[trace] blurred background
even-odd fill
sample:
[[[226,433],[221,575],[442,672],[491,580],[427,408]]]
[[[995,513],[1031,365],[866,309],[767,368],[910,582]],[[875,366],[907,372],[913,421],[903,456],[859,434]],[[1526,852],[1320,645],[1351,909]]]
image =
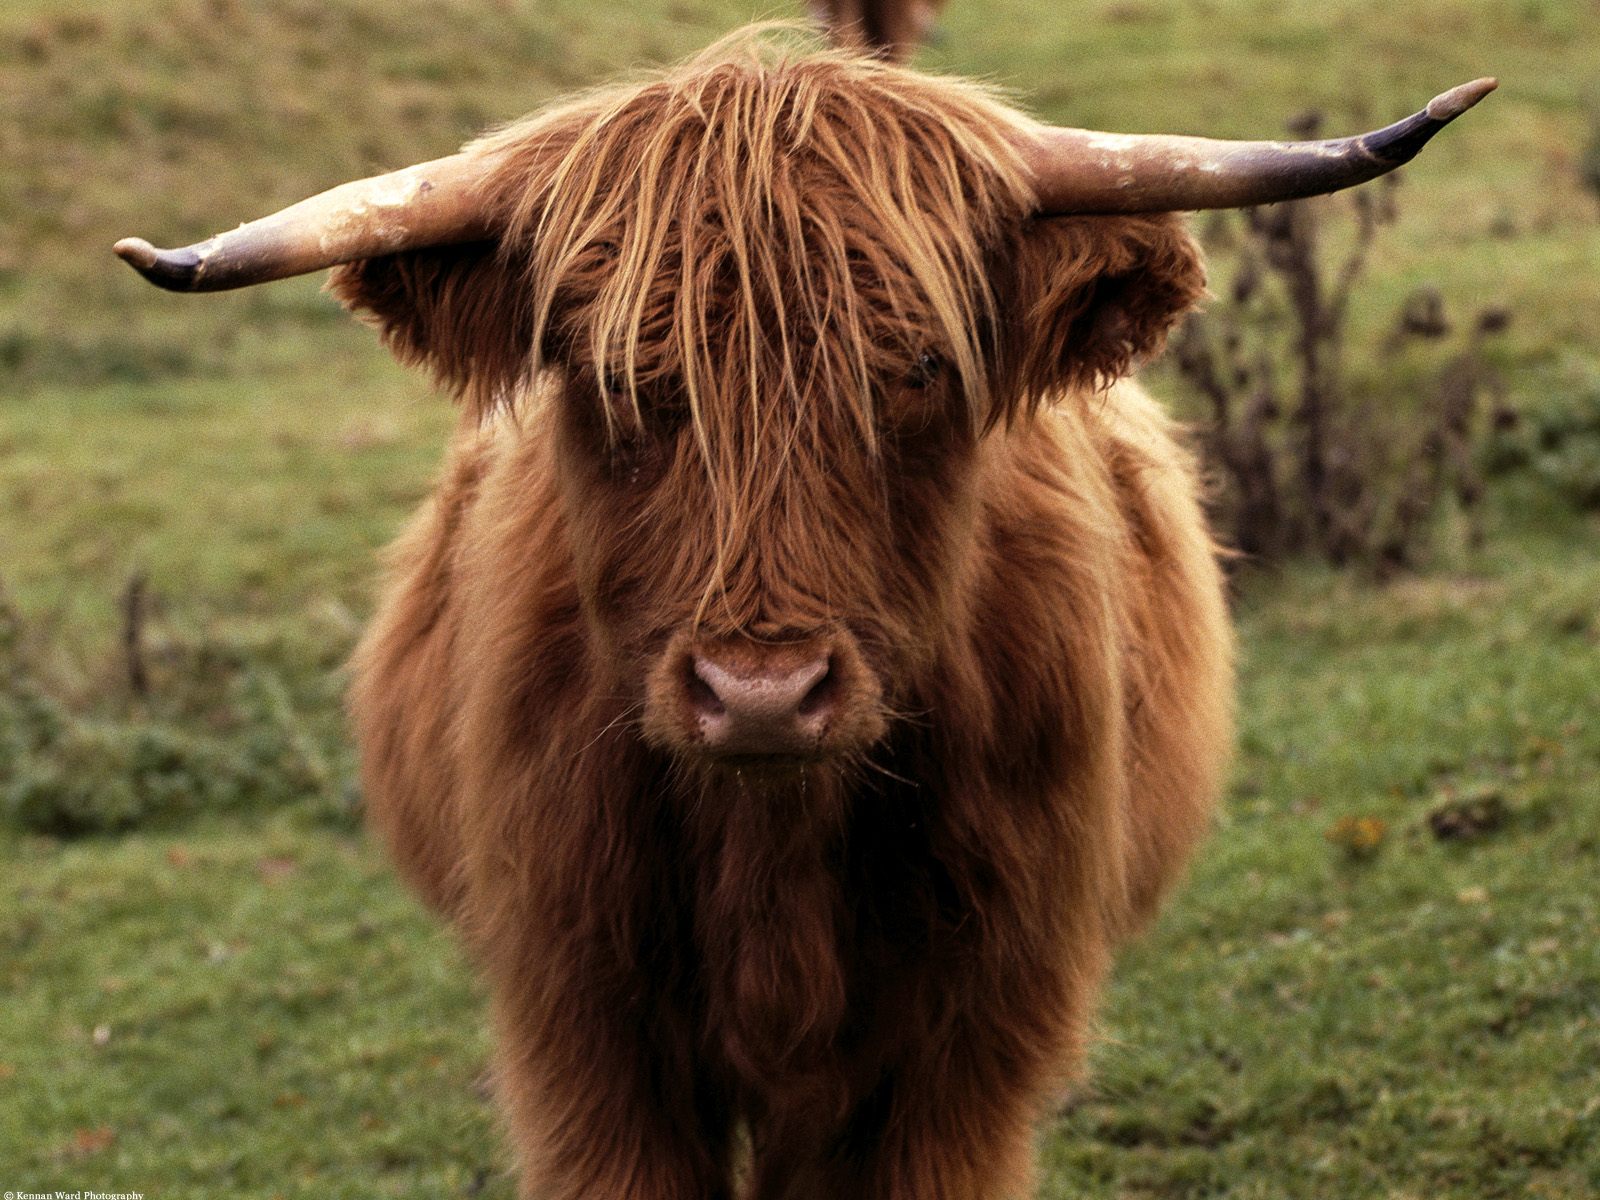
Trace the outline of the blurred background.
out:
[[[1234,573],[1243,650],[1242,745],[1227,812],[1184,893],[1121,965],[1104,1011],[1092,1078],[1045,1131],[1044,1197],[1583,1197],[1600,1193],[1600,74],[1600,7],[1591,0],[1441,0],[1411,7],[1349,0],[953,0],[919,65],[997,80],[1042,117],[1095,128],[1251,137],[1355,132],[1398,118],[1459,81],[1495,73],[1503,86],[1388,185],[1325,201],[1195,221],[1212,255],[1214,299],[1146,378],[1194,427],[1214,479],[1218,528],[1247,554]],[[801,6],[713,0],[366,0],[10,0],[0,12],[0,1005],[0,1188],[135,1190],[161,1196],[512,1196],[486,1092],[481,1004],[460,955],[366,845],[340,707],[341,665],[370,607],[376,552],[427,490],[454,415],[306,279],[204,298],[153,291],[109,255],[121,235],[183,245],[346,179],[434,157],[560,93],[691,52],[752,17],[801,17]]]

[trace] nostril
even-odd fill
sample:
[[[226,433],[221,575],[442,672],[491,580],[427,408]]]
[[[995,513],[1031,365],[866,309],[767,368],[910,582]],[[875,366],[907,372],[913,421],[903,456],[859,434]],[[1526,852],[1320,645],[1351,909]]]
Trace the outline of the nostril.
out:
[[[798,716],[810,717],[822,714],[834,706],[839,688],[837,674],[832,668],[831,661],[823,664],[822,672],[803,697],[797,709]]]
[[[720,716],[725,714],[725,706],[715,689],[702,675],[702,661],[698,658],[691,660],[687,673],[686,684],[687,697],[691,706],[696,712],[709,716]]]

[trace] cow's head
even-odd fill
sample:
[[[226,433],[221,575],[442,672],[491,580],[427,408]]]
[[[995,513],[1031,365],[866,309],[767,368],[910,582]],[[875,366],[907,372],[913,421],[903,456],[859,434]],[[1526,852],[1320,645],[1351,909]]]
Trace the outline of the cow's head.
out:
[[[1292,145],[1113,135],[1039,126],[978,87],[836,53],[792,55],[745,36],[645,82],[594,93],[481,140],[454,157],[341,188],[199,246],[165,253],[128,241],[118,251],[155,282],[192,290],[237,286],[338,264],[333,290],[372,316],[401,359],[421,363],[486,418],[503,408],[546,426],[586,621],[616,686],[643,704],[646,737],[683,757],[769,766],[860,756],[891,721],[931,702],[916,685],[942,651],[941,633],[984,618],[965,609],[977,558],[1005,552],[974,536],[980,505],[1007,502],[982,485],[1007,450],[1003,431],[1041,404],[1087,394],[1157,346],[1171,323],[1203,290],[1197,252],[1173,210],[1259,203],[1333,190],[1391,170],[1492,84],[1466,85],[1390,129],[1346,141]]]

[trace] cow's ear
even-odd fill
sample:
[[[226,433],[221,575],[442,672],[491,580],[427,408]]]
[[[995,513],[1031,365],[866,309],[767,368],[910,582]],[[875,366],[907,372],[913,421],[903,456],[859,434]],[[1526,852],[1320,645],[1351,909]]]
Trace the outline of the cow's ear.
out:
[[[1041,401],[1059,393],[1102,387],[1127,373],[1139,360],[1159,351],[1174,323],[1204,295],[1204,273],[1199,250],[1180,217],[1166,214],[1134,217],[1056,217],[1025,220],[1003,252],[998,291],[1002,324],[999,355],[1004,394],[1025,401]]]
[[[328,285],[331,294],[378,329],[382,340],[402,363],[427,367],[438,384],[480,412],[513,395],[526,379],[530,364],[531,324],[522,264],[491,242],[435,248],[369,259],[335,268]]]

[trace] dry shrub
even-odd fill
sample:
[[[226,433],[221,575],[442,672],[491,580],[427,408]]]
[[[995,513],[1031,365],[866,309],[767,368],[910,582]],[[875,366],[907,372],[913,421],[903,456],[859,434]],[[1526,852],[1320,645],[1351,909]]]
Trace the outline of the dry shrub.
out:
[[[1438,512],[1451,500],[1467,515],[1470,539],[1481,536],[1475,510],[1483,489],[1476,460],[1492,411],[1503,411],[1504,386],[1484,355],[1485,341],[1507,327],[1506,311],[1487,307],[1458,329],[1437,289],[1419,288],[1405,301],[1377,345],[1352,345],[1350,316],[1381,230],[1395,221],[1397,183],[1389,177],[1345,195],[1214,215],[1205,232],[1214,258],[1235,258],[1231,283],[1217,301],[1190,319],[1175,341],[1175,364],[1203,403],[1202,442],[1216,486],[1214,518],[1223,537],[1251,561],[1268,563],[1303,554],[1338,565],[1361,564],[1380,574],[1417,565],[1425,556]],[[1296,137],[1315,137],[1320,118],[1310,113],[1290,126]]]
[[[1547,486],[1554,495],[1572,507],[1585,512],[1600,511],[1600,366],[1574,356],[1561,372],[1558,385],[1541,394],[1538,405],[1520,407],[1514,418],[1497,422],[1496,436],[1489,448],[1486,465],[1490,475],[1527,472]]]

